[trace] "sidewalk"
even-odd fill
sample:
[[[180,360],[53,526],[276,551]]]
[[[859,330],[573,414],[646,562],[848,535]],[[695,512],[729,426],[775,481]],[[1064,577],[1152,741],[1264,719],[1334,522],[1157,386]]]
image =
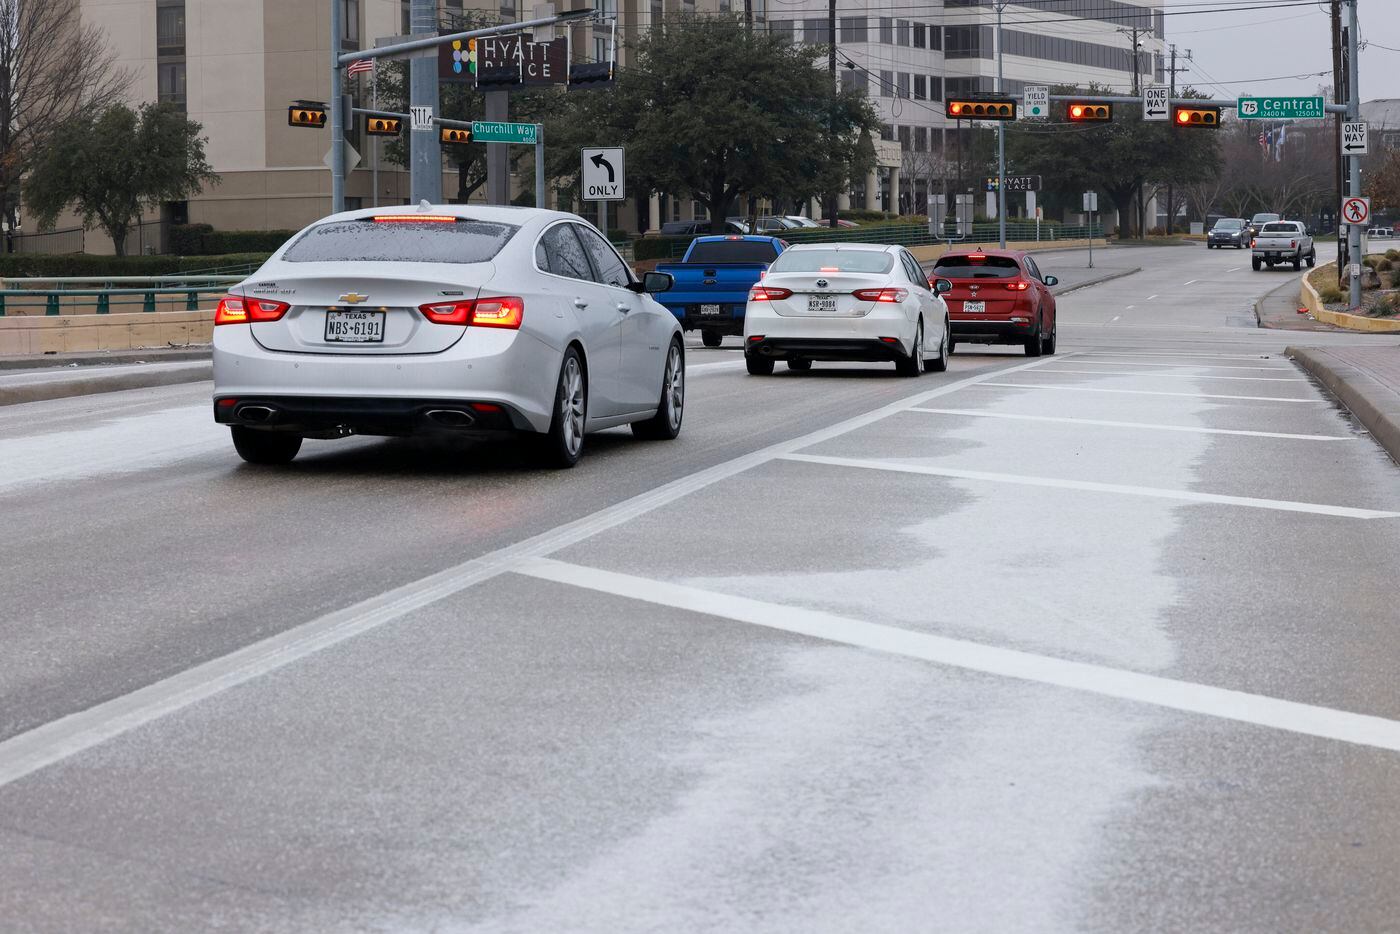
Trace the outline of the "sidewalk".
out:
[[[1289,346],[1284,352],[1316,378],[1340,400],[1396,461],[1400,464],[1400,345],[1388,344],[1372,346],[1345,346],[1326,348]]]
[[[1343,330],[1316,320],[1310,315],[1297,313],[1301,303],[1299,296],[1300,279],[1295,276],[1256,301],[1254,305],[1255,316],[1261,328],[1303,331],[1325,331],[1340,332]]]

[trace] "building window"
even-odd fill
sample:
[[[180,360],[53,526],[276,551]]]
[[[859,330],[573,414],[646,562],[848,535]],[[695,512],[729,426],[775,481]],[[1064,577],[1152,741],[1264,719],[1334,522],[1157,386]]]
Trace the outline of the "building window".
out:
[[[186,64],[182,61],[170,63],[158,63],[157,67],[158,79],[158,102],[164,104],[174,104],[183,109],[186,103]]]
[[[894,72],[883,69],[880,73],[880,97],[889,97],[893,96],[894,86]]]
[[[843,90],[851,90],[858,91],[864,95],[868,95],[868,76],[865,72],[846,68],[842,73],[841,81]]]
[[[841,42],[846,43],[868,43],[868,19],[864,17],[847,17],[842,19],[840,28]]]
[[[966,26],[945,27],[944,48],[946,58],[990,58],[991,54],[990,32],[992,27]],[[1008,43],[1007,54],[1015,54]],[[1003,37],[1007,36],[1012,31],[1004,30]]]
[[[908,73],[899,73],[897,87],[898,91],[897,96],[901,99],[909,99],[910,95],[910,81],[911,75]]]
[[[913,99],[917,101],[927,100],[927,77],[923,75],[915,75],[913,78]]]
[[[186,30],[184,1],[177,3],[166,3],[157,7],[157,56],[177,55],[182,56],[185,52]]]
[[[915,128],[914,135],[914,150],[918,152],[928,152],[928,146],[929,132],[927,127],[920,126]]]
[[[773,35],[778,36],[790,42],[794,39],[794,20],[774,20],[769,22],[770,31]]]
[[[910,35],[911,31],[911,25],[909,21],[901,20],[897,21],[896,38],[896,44],[900,46],[908,47],[911,43]]]
[[[881,129],[881,139],[887,141],[891,141],[895,139],[895,129],[893,125],[889,124],[882,124]]]
[[[898,129],[898,137],[902,151],[910,151],[912,147],[912,128],[908,126],[900,126]]]
[[[941,76],[929,76],[929,99],[933,101],[943,101],[943,80]]]
[[[926,47],[926,26],[920,22],[913,25],[913,47],[922,49]]]
[[[886,17],[879,17],[879,39],[880,43],[890,45],[894,44],[894,32],[893,19]]]
[[[360,35],[359,0],[338,0],[341,5],[342,22],[341,27],[341,37],[344,44],[349,45],[353,44],[353,48],[358,49]]]
[[[830,44],[829,21],[825,18],[818,19],[808,19],[804,21],[804,40],[806,44]]]

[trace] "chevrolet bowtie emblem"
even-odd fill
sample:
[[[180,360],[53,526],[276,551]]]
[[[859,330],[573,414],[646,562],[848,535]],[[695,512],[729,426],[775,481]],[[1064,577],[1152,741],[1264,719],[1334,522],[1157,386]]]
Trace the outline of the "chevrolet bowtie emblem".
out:
[[[352,292],[340,296],[339,301],[344,303],[353,304],[361,303],[368,300],[368,296]]]

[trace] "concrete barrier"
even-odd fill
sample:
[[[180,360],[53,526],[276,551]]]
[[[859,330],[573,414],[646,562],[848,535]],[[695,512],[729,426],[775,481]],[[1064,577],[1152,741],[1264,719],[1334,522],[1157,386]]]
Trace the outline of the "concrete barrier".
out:
[[[1304,275],[1301,280],[1299,301],[1306,307],[1316,320],[1338,327],[1356,331],[1376,333],[1400,333],[1400,320],[1377,318],[1329,310],[1325,308],[1316,289],[1309,283],[1309,275]]]
[[[0,354],[36,354],[87,351],[139,349],[209,343],[212,339],[213,311],[206,309],[194,311],[162,311],[142,313],[43,316],[25,315],[0,317]]]

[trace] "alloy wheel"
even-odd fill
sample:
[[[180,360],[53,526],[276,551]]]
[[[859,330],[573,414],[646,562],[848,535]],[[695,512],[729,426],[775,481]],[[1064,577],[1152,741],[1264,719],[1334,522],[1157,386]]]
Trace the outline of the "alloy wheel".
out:
[[[669,411],[668,416],[672,430],[678,429],[683,416],[685,381],[684,369],[679,345],[673,344],[668,355],[666,371],[666,391]]]
[[[570,357],[566,363],[562,379],[564,391],[562,401],[563,439],[570,454],[575,456],[581,448],[584,435],[585,406],[584,383],[579,363],[576,357]]]

